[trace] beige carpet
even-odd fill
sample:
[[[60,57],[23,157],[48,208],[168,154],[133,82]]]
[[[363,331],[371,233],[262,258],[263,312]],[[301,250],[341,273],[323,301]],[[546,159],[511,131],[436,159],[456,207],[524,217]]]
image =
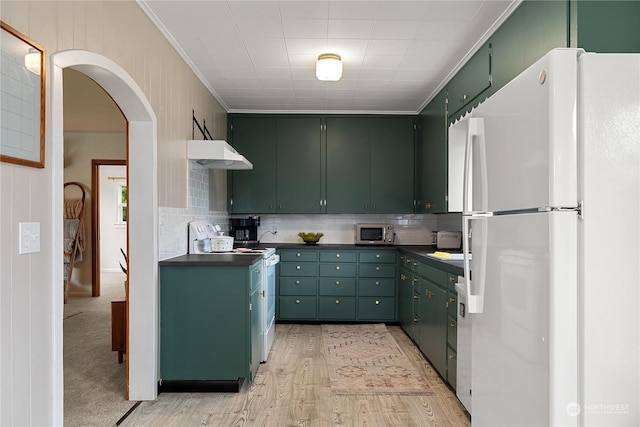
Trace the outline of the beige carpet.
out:
[[[328,324],[322,326],[322,334],[327,357],[327,361],[332,391],[337,394],[367,394],[380,395],[385,394],[416,395],[420,394],[433,395],[425,380],[413,366],[395,340],[390,334],[384,324],[374,324],[338,325]]]
[[[64,307],[63,331],[64,335],[64,426],[113,426],[137,402],[125,400],[125,363],[118,364],[117,352],[111,351],[111,331],[110,306],[111,300],[124,298],[123,273],[109,273],[102,276],[102,295],[95,298],[71,295]]]

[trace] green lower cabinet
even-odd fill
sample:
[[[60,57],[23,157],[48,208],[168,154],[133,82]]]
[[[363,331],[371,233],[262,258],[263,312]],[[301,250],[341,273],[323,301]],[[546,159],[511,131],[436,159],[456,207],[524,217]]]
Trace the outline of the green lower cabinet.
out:
[[[356,316],[356,297],[329,296],[325,297],[318,297],[318,316],[320,320],[354,320]]]
[[[446,357],[447,335],[447,292],[429,280],[420,277],[420,311],[419,334],[419,346],[422,351],[442,377],[446,377],[447,361]]]
[[[258,311],[250,308],[259,301],[259,288],[252,286],[251,279],[260,263],[248,267],[179,266],[173,265],[160,266],[160,377],[164,380],[235,380],[239,378],[253,379],[260,361],[260,331],[258,327]]]
[[[383,250],[329,249],[325,250],[311,249],[281,249],[280,253],[281,261],[278,268],[278,279],[277,320],[302,320],[384,322],[393,322],[397,320],[396,279],[396,251],[387,249]]]
[[[312,320],[317,318],[317,298],[314,294],[313,296],[288,296],[284,297],[282,296],[278,298],[279,307],[278,311],[279,315],[278,318],[282,320]]]

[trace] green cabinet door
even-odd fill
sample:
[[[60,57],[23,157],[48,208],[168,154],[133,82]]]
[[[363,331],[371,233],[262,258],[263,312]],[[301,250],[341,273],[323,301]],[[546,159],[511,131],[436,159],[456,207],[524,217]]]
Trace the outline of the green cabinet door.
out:
[[[178,266],[160,266],[160,377],[165,380],[235,380],[239,378],[251,378],[252,356],[250,347],[253,334],[259,339],[259,329],[253,330],[249,308],[250,300],[250,275],[248,267]]]
[[[398,277],[398,317],[402,328],[413,340],[413,292],[412,273],[407,267],[405,261],[406,256],[401,254],[398,258],[398,268],[399,272]]]
[[[471,57],[451,80],[447,86],[449,103],[448,108],[450,116],[464,113],[463,108],[470,104],[483,92],[491,85],[491,63],[490,59],[491,53],[489,44],[485,44]]]
[[[277,213],[321,213],[321,117],[279,117],[277,121]]]
[[[359,117],[328,117],[326,121],[327,151],[327,180],[326,213],[370,213],[370,193],[371,183],[370,144],[368,127],[371,122],[371,118]]]
[[[421,350],[440,374],[442,376],[446,378],[447,362],[447,292],[429,280],[424,278],[420,278],[420,310],[419,341]]]
[[[640,1],[621,1],[601,0],[599,1],[573,1],[576,5],[576,13],[572,15],[572,20],[577,21],[577,46],[591,52],[629,53],[640,52]]]
[[[414,117],[376,117],[370,122],[371,142],[371,190],[370,213],[413,213],[414,187],[413,182],[414,172]]]
[[[428,104],[418,117],[417,129],[416,184],[416,213],[438,213],[447,211],[448,154],[447,112],[446,114],[447,93],[444,89]]]
[[[230,172],[231,180],[230,213],[276,213],[276,155],[277,123],[274,118],[266,117],[232,117],[231,142],[235,149],[253,163],[253,170],[235,170]]]
[[[493,93],[510,81],[553,48],[568,46],[568,7],[566,1],[524,1],[489,39],[492,50],[491,60],[492,80],[492,86],[489,92]]]

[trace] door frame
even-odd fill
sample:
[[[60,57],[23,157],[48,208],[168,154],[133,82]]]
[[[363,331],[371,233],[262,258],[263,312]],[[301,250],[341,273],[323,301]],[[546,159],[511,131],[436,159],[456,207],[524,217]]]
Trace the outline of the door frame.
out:
[[[100,247],[100,190],[99,167],[105,165],[112,165],[127,166],[127,160],[97,159],[92,159],[91,164],[91,187],[92,197],[91,196],[92,209],[92,297],[97,297],[101,295],[101,278]],[[128,253],[128,236],[129,238],[128,221],[126,225],[127,229],[127,246],[126,253]],[[128,185],[128,176],[126,184]]]

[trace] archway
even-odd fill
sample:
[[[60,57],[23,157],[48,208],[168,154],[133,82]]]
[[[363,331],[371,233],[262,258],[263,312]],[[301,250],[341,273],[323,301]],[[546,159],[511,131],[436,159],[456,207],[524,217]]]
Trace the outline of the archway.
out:
[[[127,148],[129,188],[129,298],[127,371],[129,400],[154,400],[157,396],[158,366],[158,286],[157,146],[157,126],[155,114],[141,89],[129,74],[117,64],[105,57],[88,51],[78,50],[66,50],[51,55],[51,119],[52,211],[53,230],[51,251],[53,255],[52,270],[54,285],[52,289],[52,349],[54,356],[53,376],[54,396],[54,420],[62,420],[63,400],[63,349],[62,336],[63,305],[62,264],[62,242],[63,166],[63,84],[62,69],[71,67],[87,75],[103,87],[121,109],[128,122],[128,144]]]

